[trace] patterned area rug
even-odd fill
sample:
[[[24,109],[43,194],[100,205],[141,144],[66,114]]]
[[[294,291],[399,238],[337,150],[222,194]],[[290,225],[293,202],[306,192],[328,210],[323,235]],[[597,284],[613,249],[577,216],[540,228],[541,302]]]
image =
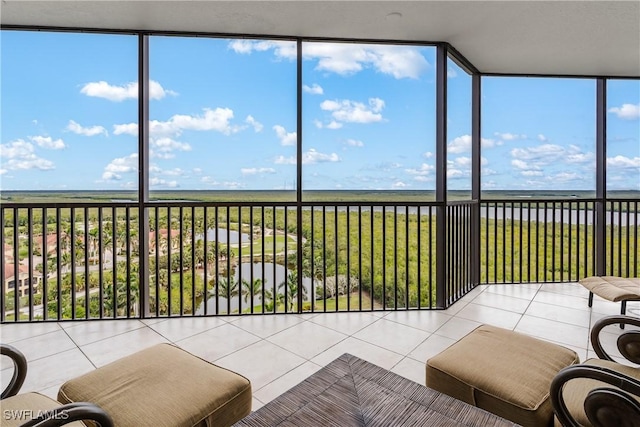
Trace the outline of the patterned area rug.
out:
[[[349,354],[344,354],[305,380],[239,422],[234,426],[334,426],[338,427],[359,426],[474,426],[480,427],[495,426],[515,426],[516,424],[416,383],[380,367]]]

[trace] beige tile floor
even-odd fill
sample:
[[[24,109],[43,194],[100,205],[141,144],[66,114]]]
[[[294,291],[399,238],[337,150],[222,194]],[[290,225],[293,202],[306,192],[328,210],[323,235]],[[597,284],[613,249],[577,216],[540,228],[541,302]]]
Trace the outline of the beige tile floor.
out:
[[[595,297],[592,310],[587,305],[588,292],[577,283],[562,284],[488,285],[479,286],[446,311],[399,311],[231,317],[93,321],[6,325],[0,326],[0,341],[11,344],[24,352],[29,362],[29,372],[22,391],[39,391],[55,398],[58,389],[63,382],[131,353],[160,342],[171,342],[205,359],[243,374],[251,380],[254,392],[253,409],[259,408],[345,352],[353,354],[420,383],[424,383],[424,362],[459,339],[481,323],[487,323],[521,332],[572,348],[581,358],[596,357],[589,342],[589,331],[594,322],[606,315],[619,313],[620,305]],[[619,327],[607,327],[603,341],[613,350]],[[12,373],[8,359],[2,356],[2,386],[6,385]],[[628,314],[640,315],[640,303],[628,303]]]

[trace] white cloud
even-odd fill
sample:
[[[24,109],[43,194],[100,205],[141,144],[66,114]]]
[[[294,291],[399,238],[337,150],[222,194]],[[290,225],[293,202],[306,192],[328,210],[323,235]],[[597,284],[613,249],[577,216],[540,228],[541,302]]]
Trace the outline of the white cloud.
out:
[[[467,152],[471,152],[471,147],[472,139],[470,135],[462,135],[464,136],[457,137],[448,143],[447,151],[450,153],[457,154]]]
[[[449,78],[453,78],[457,77],[457,73],[455,69],[450,67],[449,67],[447,71],[447,77]]]
[[[422,163],[419,168],[411,168],[405,169],[405,173],[406,172],[411,175],[414,175],[416,180],[422,180],[417,178],[419,177],[425,177],[431,175],[435,169],[435,166],[426,163]]]
[[[632,120],[640,118],[640,104],[636,105],[632,104],[628,104],[624,103],[621,107],[613,107],[608,110],[611,113],[615,113],[619,118],[627,120]]]
[[[560,173],[547,177],[548,180],[554,182],[567,182],[571,181],[582,180],[583,178],[582,176],[576,173],[568,172],[560,172]]]
[[[243,183],[235,181],[224,181],[219,185],[225,189],[227,189],[231,190],[244,188],[245,186]]]
[[[364,143],[362,141],[353,139],[347,139],[344,143],[345,145],[355,147],[363,147],[364,145]]]
[[[526,139],[528,135],[522,134],[504,133],[496,132],[493,134],[503,140],[508,141]]]
[[[122,179],[122,174],[127,173],[137,172],[138,168],[138,153],[133,153],[125,157],[116,158],[109,163],[105,168],[102,175],[102,180],[107,181],[118,181]]]
[[[176,180],[167,180],[160,178],[154,177],[149,179],[149,185],[153,187],[154,187],[176,188],[180,186]]]
[[[151,121],[150,126],[150,133],[155,134],[169,133],[179,135],[183,130],[206,131],[213,130],[227,135],[237,132],[239,129],[230,125],[229,121],[235,116],[231,109],[219,107],[215,109],[203,108],[204,114],[195,116],[178,114],[173,116],[166,122],[156,121]]]
[[[297,141],[297,132],[287,132],[283,126],[277,125],[273,125],[273,129],[276,133],[277,136],[280,141],[281,145],[286,146],[296,145]]]
[[[204,108],[202,115],[189,115],[177,114],[171,117],[166,121],[151,120],[149,124],[149,131],[151,136],[180,136],[184,130],[203,131],[216,131],[228,135],[240,131],[243,127],[231,125],[230,120],[234,118],[234,113],[230,108],[218,108],[214,109]],[[138,136],[138,126],[135,122],[126,124],[118,124],[114,125],[114,135],[126,134]],[[250,115],[244,120],[255,128],[262,128],[262,125],[254,120]]]
[[[458,157],[454,159],[453,158],[453,163],[460,166],[466,167],[470,167],[472,162],[472,160],[470,157],[466,157],[462,156],[463,157]]]
[[[268,168],[265,167],[261,168],[241,168],[241,174],[244,175],[269,174],[273,174],[276,173],[276,170],[272,168]]]
[[[272,49],[278,50],[280,48],[284,49],[285,52],[290,52],[286,45],[293,45],[293,52],[295,57],[295,52],[296,46],[294,42],[265,41],[239,40],[235,40],[230,42],[228,47],[237,53],[244,54],[250,54],[254,51],[259,51],[257,52],[266,51]],[[290,56],[290,54],[283,53],[277,56]]]
[[[43,148],[54,150],[60,150],[65,148],[66,146],[62,139],[57,139],[55,140],[50,137],[36,136],[28,138],[34,142],[39,146]]]
[[[186,172],[180,168],[166,169],[162,169],[156,165],[152,165],[149,171],[159,175],[172,176],[183,176],[187,173]]]
[[[4,171],[38,169],[43,171],[55,169],[54,163],[46,159],[41,158],[36,155],[34,145],[21,139],[4,144],[0,144],[0,158],[3,159],[2,163],[2,167]]]
[[[391,187],[395,189],[399,189],[408,187],[410,185],[401,181],[397,181],[393,183]]]
[[[81,93],[89,96],[102,98],[116,102],[120,102],[129,99],[137,99],[138,95],[138,82],[132,82],[119,86],[110,84],[104,81],[86,83],[81,89]],[[149,83],[149,95],[150,99],[158,100],[163,98],[168,95],[178,95],[173,91],[165,89],[156,81],[151,80]]]
[[[611,168],[620,169],[640,169],[640,157],[636,157],[632,158],[620,155],[613,157],[607,157],[607,166]]]
[[[548,140],[548,138],[543,134],[538,134],[537,137],[538,140],[542,142],[547,142]]]
[[[343,75],[354,74],[366,68],[372,68],[381,73],[391,75],[396,79],[409,78],[417,79],[430,66],[420,52],[418,48],[406,46],[388,46],[333,43],[307,43],[303,50],[303,58],[317,60],[316,70],[332,72]]]
[[[108,135],[107,130],[102,126],[97,125],[89,127],[84,127],[79,124],[73,120],[70,120],[68,124],[66,129],[77,134],[87,136],[93,136],[101,134]]]
[[[580,164],[594,162],[596,158],[592,152],[580,153],[582,152],[575,152],[573,153],[569,153],[565,156],[565,160],[569,163],[575,163]]]
[[[211,186],[215,186],[219,184],[213,177],[209,176],[203,176],[200,181]]]
[[[488,168],[482,168],[481,173],[482,177],[487,176],[496,175],[498,172],[496,170]]]
[[[302,154],[302,164],[312,164],[328,162],[337,162],[341,160],[339,156],[336,153],[326,154],[316,151],[313,147],[306,152]]]
[[[366,68],[372,68],[381,73],[390,75],[397,79],[408,78],[416,79],[429,68],[429,64],[417,47],[336,43],[305,43],[302,54],[304,60],[318,60],[315,70],[331,72],[343,75],[354,74]],[[255,51],[264,51],[273,49],[276,57],[285,59],[294,60],[297,55],[296,44],[292,42],[262,41],[236,40],[229,43],[229,48],[240,54],[249,54]]]
[[[466,134],[455,138],[448,143],[447,149],[448,153],[457,154],[465,153],[466,152],[470,153],[471,149],[472,139],[470,135]],[[485,138],[481,138],[481,144],[482,148],[491,148],[497,145],[503,145],[499,142],[494,141],[496,140]]]
[[[261,132],[263,129],[263,125],[259,122],[254,119],[251,115],[248,115],[246,119],[245,118],[245,123],[246,123],[253,127],[255,132]]]
[[[225,189],[239,189],[244,187],[244,184],[234,181],[227,181],[219,182],[214,178],[210,176],[205,176],[201,178],[201,182],[202,182],[210,187],[219,187]]]
[[[173,151],[191,151],[191,147],[190,144],[174,140],[171,138],[151,138],[150,140],[151,156],[154,157],[167,159],[168,158],[173,158],[174,156]]]
[[[303,91],[310,94],[318,95],[322,95],[324,92],[322,87],[315,83],[310,86],[306,85],[303,85]]]
[[[543,173],[546,166],[562,162],[575,165],[594,163],[594,153],[588,152],[583,152],[579,146],[571,145],[564,147],[553,144],[542,144],[542,145],[523,148],[516,148],[511,150],[510,154],[512,158],[511,165],[519,171],[521,175],[530,177],[537,176],[546,176],[547,178],[556,179]],[[558,181],[566,182],[575,178],[569,178],[569,175],[558,175]]]
[[[424,157],[428,159],[432,158],[434,154],[431,152],[425,152],[424,154],[423,152],[423,157]]]
[[[134,136],[138,136],[138,127],[137,123],[130,123],[126,124],[116,124],[112,127],[114,127],[114,131],[113,132],[115,135],[126,134]]]
[[[380,98],[369,98],[368,105],[358,102],[350,100],[325,100],[320,104],[321,110],[330,111],[334,119],[339,122],[366,123],[378,122],[382,120],[382,116],[381,112],[386,103]],[[331,127],[331,124],[326,127]]]
[[[296,163],[296,157],[293,156],[287,157],[280,155],[281,156],[277,156],[274,160],[275,165],[276,164],[295,165]]]
[[[522,160],[518,159],[513,159],[511,162],[512,165],[518,169],[524,170],[528,170],[533,168],[533,166],[531,166],[526,162]]]
[[[485,138],[481,138],[481,144],[482,148],[491,148],[495,146],[498,146],[503,145],[502,141],[496,141],[492,139]]]
[[[512,157],[525,160],[535,160],[540,161],[544,159],[548,161],[555,160],[562,156],[565,152],[564,148],[558,145],[550,144],[545,144],[526,148],[515,148],[510,151]]]
[[[452,168],[448,168],[447,171],[447,178],[454,179],[459,179],[469,175],[468,171],[464,171],[459,169]]]
[[[340,157],[335,153],[327,154],[319,152],[313,148],[312,148],[302,154],[302,164],[313,164],[331,162],[337,162],[341,161]],[[289,157],[279,156],[274,160],[274,163],[279,164],[283,164],[296,165],[296,157],[292,156]]]
[[[21,139],[14,141],[4,144],[0,144],[0,157],[7,159],[10,159],[27,157],[33,154],[35,150],[32,144]]]
[[[327,125],[326,124],[326,128],[335,130],[336,129],[342,128],[343,126],[342,124],[334,120]]]

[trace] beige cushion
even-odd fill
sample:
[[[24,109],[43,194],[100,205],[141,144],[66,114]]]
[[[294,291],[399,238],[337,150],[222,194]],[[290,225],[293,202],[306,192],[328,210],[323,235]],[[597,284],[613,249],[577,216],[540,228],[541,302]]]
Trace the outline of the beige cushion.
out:
[[[45,412],[61,406],[60,403],[50,398],[39,393],[23,393],[4,399],[0,403],[2,409],[2,413],[0,419],[0,425],[3,427],[9,427],[20,426],[28,421],[41,415]],[[66,425],[70,427],[87,427],[81,422],[73,422]]]
[[[591,292],[601,297],[610,301],[617,302],[625,300],[629,300],[640,299],[640,278],[624,278],[613,276],[595,276],[582,279],[578,282]]]
[[[616,387],[596,380],[579,378],[568,381],[563,388],[563,397],[568,410],[579,423],[584,426],[591,426],[584,410],[584,401],[589,391],[599,387],[618,388]],[[583,364],[605,367],[634,378],[640,381],[640,369],[614,362],[598,359],[589,359]],[[555,425],[559,427],[562,425],[555,419]],[[640,403],[640,398],[636,398]]]
[[[113,418],[115,426],[157,427],[226,426],[234,423],[250,413],[252,400],[251,387],[249,380],[231,371],[214,365],[170,344],[159,344],[114,362],[63,384],[57,397],[61,402],[86,401],[98,404]]]
[[[570,349],[508,330],[487,325],[482,325],[436,356],[427,361],[426,370],[426,386],[525,426],[548,426],[552,421],[553,410],[549,395],[551,381],[562,368],[579,362],[578,355]]]

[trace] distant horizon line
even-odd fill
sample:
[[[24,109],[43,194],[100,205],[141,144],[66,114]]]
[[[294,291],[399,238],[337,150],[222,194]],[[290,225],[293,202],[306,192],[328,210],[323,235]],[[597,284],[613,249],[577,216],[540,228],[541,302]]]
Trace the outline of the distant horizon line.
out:
[[[209,189],[205,190],[199,189],[187,189],[183,190],[171,189],[164,189],[162,190],[153,190],[152,193],[201,192],[224,192],[228,193],[243,192],[297,192],[295,189],[290,190],[278,189],[280,190],[254,189]],[[139,190],[36,190],[0,190],[3,193],[131,193],[135,194]],[[412,190],[403,190],[393,189],[389,190],[381,189],[377,190],[373,189],[314,189],[310,190],[303,190],[303,192],[340,192],[344,193],[351,192],[373,192],[378,193],[382,192],[393,193],[414,193],[435,192],[435,189]],[[539,189],[533,190],[501,189],[492,189],[488,190],[480,190],[484,193],[502,192],[519,193],[595,193],[596,190],[574,190],[570,189],[560,190],[543,190]],[[640,190],[630,189],[618,189],[614,190],[607,190],[608,193],[617,192],[636,192],[640,193]],[[467,193],[472,190],[446,190],[450,193]]]

